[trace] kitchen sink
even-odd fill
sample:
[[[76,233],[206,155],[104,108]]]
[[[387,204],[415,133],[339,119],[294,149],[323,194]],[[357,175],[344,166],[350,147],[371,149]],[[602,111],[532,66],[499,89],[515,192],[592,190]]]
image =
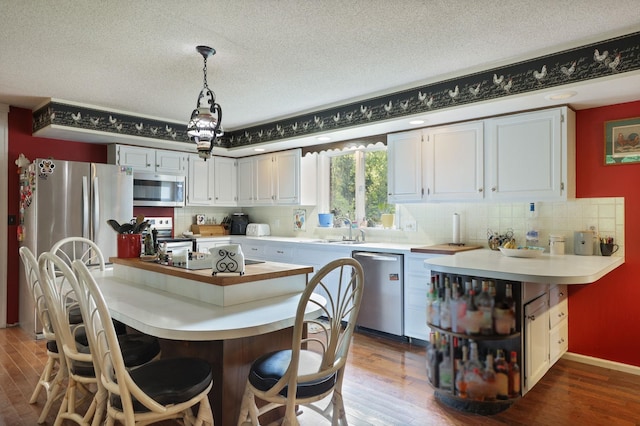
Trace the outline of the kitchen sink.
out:
[[[332,239],[319,239],[321,240],[316,240],[306,241],[311,243],[326,244],[334,244],[353,245],[362,244],[365,242],[363,241],[352,240]]]

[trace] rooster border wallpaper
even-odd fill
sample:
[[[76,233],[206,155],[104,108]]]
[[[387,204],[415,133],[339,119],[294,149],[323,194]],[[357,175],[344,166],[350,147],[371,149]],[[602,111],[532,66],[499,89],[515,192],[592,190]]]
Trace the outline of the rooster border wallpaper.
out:
[[[222,146],[228,148],[249,146],[253,144],[311,135],[315,133],[343,129],[395,118],[531,92],[561,86],[566,84],[600,78],[640,69],[640,32],[622,36],[504,66],[366,100],[252,127],[227,132],[222,138]],[[89,130],[106,134],[118,134],[148,138],[158,140],[191,143],[186,135],[186,123],[161,121],[93,108],[88,108],[52,101],[33,112],[33,133],[50,125]]]

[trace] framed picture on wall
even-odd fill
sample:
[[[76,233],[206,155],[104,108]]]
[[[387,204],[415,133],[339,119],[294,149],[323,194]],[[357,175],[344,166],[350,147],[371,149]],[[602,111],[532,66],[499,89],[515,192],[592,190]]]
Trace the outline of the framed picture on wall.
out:
[[[627,119],[619,120],[605,122],[604,137],[605,135],[605,164],[609,165],[613,164],[640,163],[640,117]]]

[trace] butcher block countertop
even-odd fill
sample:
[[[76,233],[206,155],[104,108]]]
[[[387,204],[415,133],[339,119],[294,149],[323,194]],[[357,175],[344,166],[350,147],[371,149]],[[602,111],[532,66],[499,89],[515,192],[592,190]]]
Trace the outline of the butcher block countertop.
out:
[[[119,258],[113,257],[109,260],[116,265],[121,265],[195,281],[221,286],[226,286],[285,277],[296,275],[308,274],[313,272],[314,267],[274,262],[268,262],[246,265],[244,276],[237,273],[218,273],[216,276],[212,275],[212,269],[190,270],[161,264],[154,262],[148,262],[135,258]]]
[[[411,252],[417,253],[434,254],[440,254],[451,255],[461,252],[478,249],[482,247],[478,245],[464,245],[462,246],[458,245],[442,244],[437,245],[417,247],[411,248]]]

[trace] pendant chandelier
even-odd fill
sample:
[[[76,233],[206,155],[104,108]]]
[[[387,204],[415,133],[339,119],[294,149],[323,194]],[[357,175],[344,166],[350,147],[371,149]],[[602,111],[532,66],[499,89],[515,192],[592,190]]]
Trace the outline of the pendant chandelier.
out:
[[[187,127],[187,132],[189,139],[197,145],[198,155],[206,161],[211,155],[211,151],[214,145],[220,145],[219,139],[224,133],[221,125],[222,111],[220,106],[215,99],[215,95],[209,88],[207,82],[207,59],[216,53],[215,49],[207,46],[197,46],[196,49],[204,58],[203,79],[204,84],[198,98],[196,107],[193,111]]]

